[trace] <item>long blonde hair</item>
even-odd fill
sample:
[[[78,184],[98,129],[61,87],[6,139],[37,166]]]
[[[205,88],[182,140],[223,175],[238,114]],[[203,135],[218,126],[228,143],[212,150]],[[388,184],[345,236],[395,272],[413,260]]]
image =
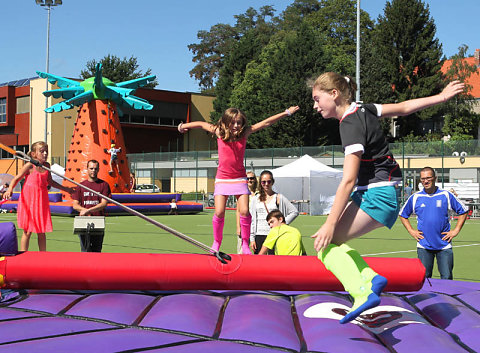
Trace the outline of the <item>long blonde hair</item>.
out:
[[[229,141],[235,138],[242,138],[246,131],[247,123],[246,115],[238,108],[229,108],[225,110],[222,116],[217,123],[215,129],[220,137],[224,141]],[[243,122],[242,127],[237,136],[232,136],[229,127],[232,121],[235,117],[240,117]]]
[[[357,89],[357,86],[354,80],[349,76],[343,76],[337,73],[333,72],[326,72],[319,76],[314,82],[308,85],[313,89],[317,89],[323,91],[330,91],[336,89],[339,93],[341,104],[348,104],[354,101],[354,97]]]

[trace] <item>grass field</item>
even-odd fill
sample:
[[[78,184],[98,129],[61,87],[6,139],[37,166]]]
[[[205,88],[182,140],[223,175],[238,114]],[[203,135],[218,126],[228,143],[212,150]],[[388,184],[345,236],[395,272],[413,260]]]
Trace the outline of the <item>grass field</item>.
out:
[[[106,218],[106,232],[103,249],[104,252],[131,253],[199,253],[201,250],[136,216],[112,216]],[[404,228],[399,220],[392,229],[381,228],[352,241],[350,245],[356,249],[364,256],[398,257],[417,258],[415,241]],[[479,237],[480,219],[469,219],[458,236],[454,239],[454,280],[480,281],[480,241]],[[193,215],[183,215],[175,216],[159,215],[152,218],[189,236],[205,244],[210,246],[212,242],[212,228],[211,223],[212,211],[208,211]],[[47,235],[47,250],[52,251],[80,251],[79,241],[77,236],[73,234],[73,217],[52,216],[54,232]],[[313,241],[310,237],[325,220],[326,216],[313,216],[301,215],[291,224],[300,230],[308,255],[314,255]],[[224,239],[221,250],[227,253],[234,253],[236,249],[235,215],[233,211],[227,211],[225,226]],[[1,214],[0,218],[2,222],[12,221],[16,223],[16,214]],[[36,235],[32,235],[30,250],[34,251],[38,250]],[[439,278],[438,272],[435,267],[433,277]],[[20,239],[22,231],[18,229],[17,234]]]

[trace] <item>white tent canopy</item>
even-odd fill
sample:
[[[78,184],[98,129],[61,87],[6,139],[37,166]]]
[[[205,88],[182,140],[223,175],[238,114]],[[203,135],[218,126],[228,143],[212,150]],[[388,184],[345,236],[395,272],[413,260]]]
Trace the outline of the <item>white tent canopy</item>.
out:
[[[335,194],[342,177],[342,171],[332,168],[317,161],[308,155],[305,155],[300,158],[286,165],[273,170],[272,171],[275,181],[275,190],[284,195],[290,200],[306,200],[310,203],[309,212],[310,215],[323,215],[329,213],[332,205]]]

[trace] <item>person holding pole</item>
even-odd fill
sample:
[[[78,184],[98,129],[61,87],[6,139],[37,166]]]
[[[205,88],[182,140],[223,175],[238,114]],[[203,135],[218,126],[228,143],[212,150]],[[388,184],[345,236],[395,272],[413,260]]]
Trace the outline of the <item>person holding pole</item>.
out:
[[[72,196],[74,210],[78,211],[80,216],[105,216],[104,210],[108,203],[107,200],[83,188],[79,187]],[[110,198],[112,197],[109,185],[104,181],[98,178],[99,166],[99,162],[95,160],[89,160],[87,163],[87,169],[88,179],[81,182],[81,184],[97,192]],[[81,249],[82,252],[101,252],[103,244],[104,234],[104,229],[100,233],[93,236],[89,236],[85,233],[79,234]]]

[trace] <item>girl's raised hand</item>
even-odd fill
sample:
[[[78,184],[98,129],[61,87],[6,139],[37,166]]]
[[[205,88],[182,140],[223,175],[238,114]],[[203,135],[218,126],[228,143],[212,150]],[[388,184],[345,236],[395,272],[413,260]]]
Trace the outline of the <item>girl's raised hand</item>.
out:
[[[464,90],[465,84],[457,80],[451,82],[445,87],[441,93],[441,97],[442,96],[444,101],[446,101],[450,99]]]
[[[182,127],[183,123],[182,121],[178,126],[178,131],[183,134],[184,133],[188,131],[188,129]]]
[[[291,115],[298,111],[300,109],[299,106],[293,106],[289,107],[286,111],[288,115]]]

